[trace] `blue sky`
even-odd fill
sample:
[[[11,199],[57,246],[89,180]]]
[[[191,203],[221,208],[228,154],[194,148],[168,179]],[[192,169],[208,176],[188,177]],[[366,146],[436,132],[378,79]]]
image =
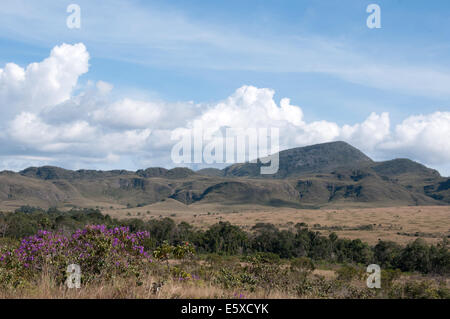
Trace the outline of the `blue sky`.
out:
[[[443,140],[448,139],[447,117],[450,107],[450,1],[363,1],[359,0],[323,1],[233,1],[121,1],[18,1],[2,4],[0,12],[0,70],[10,61],[25,69],[28,64],[45,60],[56,45],[82,43],[89,54],[89,70],[78,74],[70,99],[87,90],[90,84],[102,81],[112,84],[111,102],[125,98],[162,104],[195,103],[210,108],[233,95],[239,87],[248,86],[273,90],[275,104],[285,97],[290,98],[290,103],[301,108],[305,123],[325,121],[334,123],[340,127],[361,124],[372,114],[389,113],[390,132],[375,145],[354,144],[376,159],[408,157],[437,168],[444,174],[450,175],[450,146]],[[71,157],[67,153],[27,148],[20,155],[39,159],[38,164],[57,164],[71,168],[78,166],[109,168],[123,165],[127,168],[138,168],[148,164],[168,165],[157,161],[143,161],[136,156],[113,154],[119,159],[106,165],[99,158],[90,161],[90,155],[75,153]],[[432,133],[438,135],[441,152],[425,148],[431,137],[429,132],[412,140],[402,135],[404,131],[425,122],[430,127],[438,125],[430,119],[443,119],[444,130]],[[66,8],[72,2],[81,6],[81,29],[67,29],[66,24]],[[366,7],[373,2],[381,7],[381,29],[368,29]],[[11,160],[18,151],[8,146],[3,154],[7,158],[2,167],[16,169],[24,165],[34,164],[33,160],[15,162]],[[395,129],[411,116],[425,116],[408,127]],[[52,124],[39,109],[26,109],[47,124]],[[342,133],[328,139],[342,139]],[[285,145],[297,146],[297,139]],[[59,124],[68,123],[68,119],[59,119]],[[189,124],[179,122],[177,127],[184,127]],[[326,141],[328,137],[322,136],[317,142]],[[301,128],[300,136],[310,129]],[[3,122],[6,131],[11,125]],[[356,139],[348,137],[350,143]]]

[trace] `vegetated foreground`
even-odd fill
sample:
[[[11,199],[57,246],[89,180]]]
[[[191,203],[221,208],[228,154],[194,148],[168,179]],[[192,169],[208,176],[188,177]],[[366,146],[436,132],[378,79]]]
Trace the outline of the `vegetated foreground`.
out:
[[[446,298],[450,298],[450,254],[447,237],[434,245],[418,239],[404,246],[388,241],[381,241],[371,246],[358,239],[341,239],[334,233],[324,236],[304,222],[299,222],[288,229],[281,229],[270,223],[256,223],[249,230],[221,221],[201,230],[185,222],[177,223],[168,217],[156,220],[128,219],[117,220],[96,210],[72,210],[64,213],[53,208],[47,211],[24,206],[15,213],[0,213],[0,297],[5,298]],[[366,267],[374,263],[381,266],[381,289],[368,289]],[[81,288],[68,288],[66,282],[74,276],[66,271],[70,264],[80,265],[81,274]]]

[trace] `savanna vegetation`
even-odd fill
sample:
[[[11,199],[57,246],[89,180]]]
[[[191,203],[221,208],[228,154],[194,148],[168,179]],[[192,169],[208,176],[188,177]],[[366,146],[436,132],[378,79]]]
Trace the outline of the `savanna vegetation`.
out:
[[[115,219],[103,214],[98,210],[87,209],[62,212],[56,209],[47,210],[26,206],[13,213],[0,213],[0,297],[44,297],[59,298],[70,297],[93,298],[176,298],[180,297],[229,298],[418,298],[450,298],[449,282],[450,260],[449,244],[446,238],[436,245],[431,245],[418,238],[403,247],[393,242],[381,241],[371,246],[359,240],[342,239],[333,233],[325,237],[304,223],[297,223],[290,228],[281,230],[271,224],[257,222],[249,232],[227,222],[219,222],[202,231],[185,222],[176,223],[170,218],[145,221],[141,219]],[[382,289],[369,289],[366,285],[366,267],[370,264],[381,265]],[[80,265],[82,288],[70,290],[65,284],[70,273],[66,271],[69,264]]]

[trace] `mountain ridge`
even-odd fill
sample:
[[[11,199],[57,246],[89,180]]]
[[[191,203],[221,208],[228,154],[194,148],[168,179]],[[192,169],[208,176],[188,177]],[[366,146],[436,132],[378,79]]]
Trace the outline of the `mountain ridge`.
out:
[[[324,207],[332,205],[350,205],[356,203],[369,206],[404,205],[450,205],[450,179],[442,176],[435,170],[408,159],[397,159],[380,162],[375,162],[359,150],[344,142],[332,142],[285,150],[280,152],[279,171],[271,176],[262,176],[258,173],[262,162],[234,164],[221,170],[212,168],[195,171],[188,168],[178,167],[170,169],[155,167],[135,171],[121,170],[102,171],[96,170],[80,170],[74,171],[52,166],[30,167],[16,173],[8,171],[0,172],[0,206],[10,206],[26,204],[33,204],[41,206],[82,205],[91,205],[96,202],[136,206],[152,204],[170,198],[185,204],[214,202],[232,205],[246,203],[275,206],[306,207]]]

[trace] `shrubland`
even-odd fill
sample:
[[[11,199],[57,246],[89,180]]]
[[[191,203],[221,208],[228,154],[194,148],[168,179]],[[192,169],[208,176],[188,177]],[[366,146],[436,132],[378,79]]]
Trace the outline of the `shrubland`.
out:
[[[63,212],[56,209],[43,210],[31,207],[24,207],[13,213],[0,213],[0,297],[99,298],[254,298],[450,298],[448,281],[450,272],[450,255],[446,238],[436,245],[430,245],[418,239],[403,247],[393,242],[380,241],[373,247],[359,240],[342,239],[333,233],[326,237],[309,229],[307,224],[299,223],[287,230],[280,230],[271,224],[258,223],[248,232],[227,222],[220,222],[204,230],[197,229],[185,222],[177,224],[169,218],[146,221],[139,219],[115,220],[97,210],[86,209]],[[373,263],[382,267],[382,289],[369,289],[366,285],[366,266]],[[80,265],[82,289],[68,289],[65,283],[71,274],[66,271],[69,264]]]

